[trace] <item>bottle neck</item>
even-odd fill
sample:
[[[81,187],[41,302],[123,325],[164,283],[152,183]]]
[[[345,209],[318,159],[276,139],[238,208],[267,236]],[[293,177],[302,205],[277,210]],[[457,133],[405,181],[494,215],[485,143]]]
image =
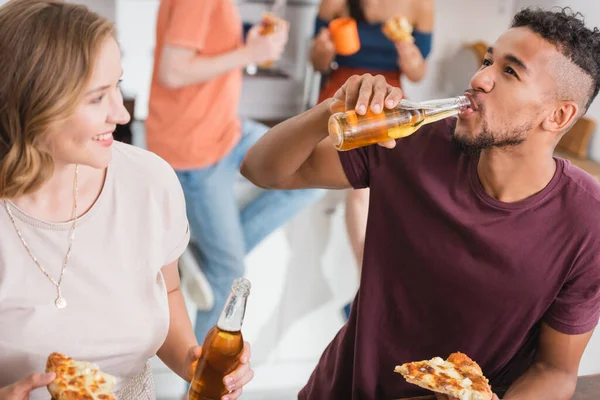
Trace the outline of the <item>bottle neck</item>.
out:
[[[447,99],[437,100],[421,103],[427,106],[429,107],[422,109],[425,123],[430,123],[456,115],[466,110],[470,107],[470,100],[465,96],[457,96],[458,97]]]
[[[246,305],[250,287],[248,281],[242,278],[241,278],[235,281],[231,291],[231,292],[226,302],[219,319],[217,325],[219,329],[230,332],[236,332],[241,331],[246,309]]]
[[[471,107],[471,102],[468,97],[464,95],[448,98],[431,100],[415,103],[419,105],[415,108],[421,108],[431,110],[437,109],[443,107],[458,107],[462,111],[463,111]]]

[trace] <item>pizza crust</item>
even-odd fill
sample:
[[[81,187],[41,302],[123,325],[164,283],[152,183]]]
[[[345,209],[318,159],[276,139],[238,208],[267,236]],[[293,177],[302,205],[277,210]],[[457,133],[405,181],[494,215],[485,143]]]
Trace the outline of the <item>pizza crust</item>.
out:
[[[447,361],[437,357],[429,360],[407,363],[396,367],[395,371],[403,376],[407,382],[431,391],[451,396],[463,400],[491,400],[493,396],[492,390],[479,365],[462,353],[452,353]]]
[[[88,362],[76,361],[71,358],[59,353],[52,353],[48,358],[46,366],[46,373],[55,372],[56,378],[48,386],[48,390],[51,395],[53,400],[117,400],[112,392],[117,380],[111,375],[101,372],[98,366]]]

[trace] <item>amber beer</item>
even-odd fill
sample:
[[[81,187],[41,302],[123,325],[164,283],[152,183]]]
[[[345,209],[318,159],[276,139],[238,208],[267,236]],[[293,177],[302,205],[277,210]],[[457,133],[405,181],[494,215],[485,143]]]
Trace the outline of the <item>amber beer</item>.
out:
[[[220,400],[222,396],[229,392],[223,382],[224,377],[233,371],[238,366],[239,358],[243,348],[243,337],[241,331],[247,300],[251,286],[249,281],[243,278],[238,278],[234,282],[229,296],[216,326],[211,329],[206,336],[203,344],[201,357],[198,361],[188,394],[190,400]]]
[[[468,109],[471,105],[470,100],[465,96],[460,96],[453,98],[428,101],[406,107],[401,104],[393,109],[387,109],[377,114],[369,111],[364,115],[358,115],[354,110],[333,114],[330,118],[328,124],[329,137],[336,149],[343,151],[386,141],[392,139],[399,139],[410,135],[416,131],[422,126],[457,114]]]

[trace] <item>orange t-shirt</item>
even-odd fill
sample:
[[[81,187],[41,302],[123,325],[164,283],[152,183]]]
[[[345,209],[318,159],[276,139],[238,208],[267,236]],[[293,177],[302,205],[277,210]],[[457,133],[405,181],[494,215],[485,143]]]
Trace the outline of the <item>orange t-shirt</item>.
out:
[[[171,89],[164,86],[158,81],[158,70],[164,46],[169,45],[193,49],[199,54],[209,56],[230,52],[241,46],[243,38],[242,22],[234,0],[161,0],[157,23],[154,69],[150,93],[149,114],[146,123],[147,145],[149,150],[157,154],[168,162],[175,169],[193,169],[207,167],[217,162],[230,152],[241,136],[240,122],[237,113],[242,81],[242,72],[238,68],[205,82],[176,89]]]

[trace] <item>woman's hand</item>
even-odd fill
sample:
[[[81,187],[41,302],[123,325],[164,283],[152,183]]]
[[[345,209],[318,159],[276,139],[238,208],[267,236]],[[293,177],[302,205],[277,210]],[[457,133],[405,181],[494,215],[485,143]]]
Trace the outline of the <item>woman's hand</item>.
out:
[[[34,374],[13,384],[0,389],[0,399],[5,400],[29,400],[30,391],[46,386],[52,382],[56,376],[54,372],[49,374]]]
[[[322,28],[314,40],[311,54],[311,58],[314,69],[321,72],[325,72],[329,70],[331,64],[335,58],[336,54],[335,47],[330,35],[328,28]]]
[[[239,357],[239,365],[235,370],[225,377],[223,381],[225,386],[230,392],[230,393],[222,397],[222,400],[234,400],[240,397],[244,386],[253,379],[254,373],[250,365],[250,345],[248,342],[244,342],[244,346],[242,352]],[[189,349],[186,363],[187,367],[186,376],[190,377],[189,382],[193,378],[194,372],[198,361],[202,353],[202,346],[195,346]]]
[[[395,44],[398,55],[398,65],[402,73],[412,81],[416,82],[422,79],[424,75],[426,67],[426,63],[418,47],[412,41],[404,41],[396,42]]]

